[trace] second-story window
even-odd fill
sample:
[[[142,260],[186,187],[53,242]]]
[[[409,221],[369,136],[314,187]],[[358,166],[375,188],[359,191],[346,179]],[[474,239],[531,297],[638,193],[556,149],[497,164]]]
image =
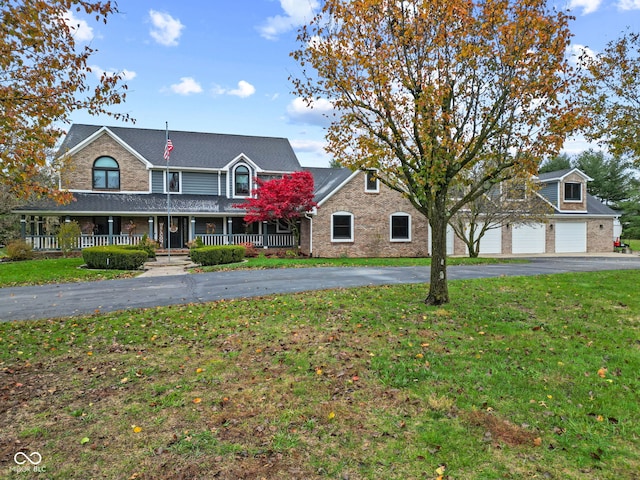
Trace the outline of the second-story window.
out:
[[[582,201],[582,185],[579,183],[571,183],[567,182],[564,186],[564,190],[565,194],[564,197],[565,201]]]
[[[93,189],[120,190],[120,172],[118,163],[112,157],[100,157],[93,163]]]
[[[169,172],[167,178],[167,188],[168,192],[173,193],[180,193],[180,176],[179,172]]]
[[[249,169],[245,166],[240,166],[235,169],[234,176],[234,196],[250,196],[250,174]]]
[[[366,170],[365,187],[365,191],[371,193],[375,193],[379,192],[379,181],[374,170]]]

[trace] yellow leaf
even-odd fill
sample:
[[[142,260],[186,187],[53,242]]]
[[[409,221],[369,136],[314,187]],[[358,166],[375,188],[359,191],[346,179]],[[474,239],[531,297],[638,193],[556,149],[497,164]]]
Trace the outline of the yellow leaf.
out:
[[[196,374],[197,372],[198,374],[203,372],[203,369],[201,368],[197,368],[196,370]]]
[[[123,384],[128,382],[129,378],[128,380],[128,377],[125,377],[121,379],[120,382],[121,383]]]
[[[143,429],[139,426],[133,425],[133,432],[136,433],[140,433],[142,430]]]
[[[605,368],[600,368],[597,372],[598,376],[602,377],[600,378],[605,378],[607,371],[607,369]]]
[[[331,411],[328,415],[329,420],[330,419],[334,419],[335,417],[335,412]]]
[[[323,374],[323,370],[319,368],[317,370],[316,368],[316,373],[317,375],[321,375]]]
[[[443,475],[446,469],[446,466],[444,465],[440,465],[435,471],[437,475]]]
[[[193,403],[197,404],[201,402],[203,398],[197,397],[193,399]]]
[[[601,415],[597,415],[596,419],[599,423],[600,422],[604,421],[604,417]]]

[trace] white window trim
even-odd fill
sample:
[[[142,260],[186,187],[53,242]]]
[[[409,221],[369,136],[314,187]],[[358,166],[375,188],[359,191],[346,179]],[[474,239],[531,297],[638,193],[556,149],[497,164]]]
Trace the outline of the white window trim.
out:
[[[407,243],[412,241],[412,219],[411,215],[404,212],[394,212],[389,217],[389,234],[390,242],[399,243]],[[408,217],[408,238],[401,238],[403,239],[398,238],[394,239],[393,234],[392,221],[393,217]]]
[[[238,163],[232,170],[231,180],[232,198],[242,198],[244,199],[252,197],[252,193],[254,190],[253,185],[252,174],[252,170],[250,166],[245,163]],[[244,167],[248,170],[249,180],[248,178],[249,186],[249,193],[246,195],[240,195],[236,193],[236,185],[237,187],[236,178],[236,174],[237,170],[242,167]]]
[[[369,173],[375,173],[376,171],[377,170],[370,169],[364,171],[365,175],[364,176],[364,189],[365,193],[379,193],[380,189],[380,181],[377,177],[375,178],[376,184],[376,188],[374,189],[369,189],[368,186],[368,181],[367,181]]]
[[[164,192],[165,194],[169,193],[168,190],[168,174],[177,173],[178,173],[179,178],[178,179],[179,183],[179,187],[178,191],[173,192],[175,191],[170,192],[170,194],[181,194],[182,192],[183,180],[182,175],[182,171],[178,171],[170,169],[168,173],[165,169],[163,174],[164,180]]]
[[[352,213],[344,211],[340,211],[338,212],[334,212],[331,216],[331,243],[348,243],[354,241],[354,216]],[[339,239],[334,238],[334,220],[335,216],[350,216],[350,238],[337,238]]]
[[[564,202],[567,203],[582,203],[584,195],[583,194],[583,185],[581,182],[577,182],[567,181],[569,182],[564,182],[561,187],[562,191],[562,197]],[[567,199],[566,196],[566,185],[569,184],[575,184],[580,186],[580,199]]]

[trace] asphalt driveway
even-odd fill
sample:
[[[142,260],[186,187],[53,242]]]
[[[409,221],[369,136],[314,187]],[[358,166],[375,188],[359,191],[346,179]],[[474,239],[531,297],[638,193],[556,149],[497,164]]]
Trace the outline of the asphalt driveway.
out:
[[[91,282],[47,285],[30,287],[0,288],[0,321],[35,319],[64,317],[130,309],[180,304],[209,302],[217,300],[326,289],[374,285],[418,283],[429,282],[429,267],[358,267],[338,268],[324,267],[265,270],[235,271],[137,278]],[[529,259],[529,263],[507,263],[503,264],[448,267],[448,280],[563,273],[570,272],[635,269],[640,270],[640,256],[618,255],[605,257],[538,257]]]

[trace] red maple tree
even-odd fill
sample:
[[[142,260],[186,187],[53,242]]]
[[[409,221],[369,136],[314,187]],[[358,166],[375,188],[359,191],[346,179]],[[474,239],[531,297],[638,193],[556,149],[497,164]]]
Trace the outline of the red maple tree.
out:
[[[299,243],[299,232],[298,221],[303,215],[318,204],[314,201],[314,180],[310,172],[302,171],[285,175],[281,178],[266,180],[255,178],[257,186],[255,198],[249,198],[244,202],[234,207],[245,209],[247,213],[244,217],[245,222],[249,223],[265,221],[279,221],[286,225],[294,235],[296,247]]]

